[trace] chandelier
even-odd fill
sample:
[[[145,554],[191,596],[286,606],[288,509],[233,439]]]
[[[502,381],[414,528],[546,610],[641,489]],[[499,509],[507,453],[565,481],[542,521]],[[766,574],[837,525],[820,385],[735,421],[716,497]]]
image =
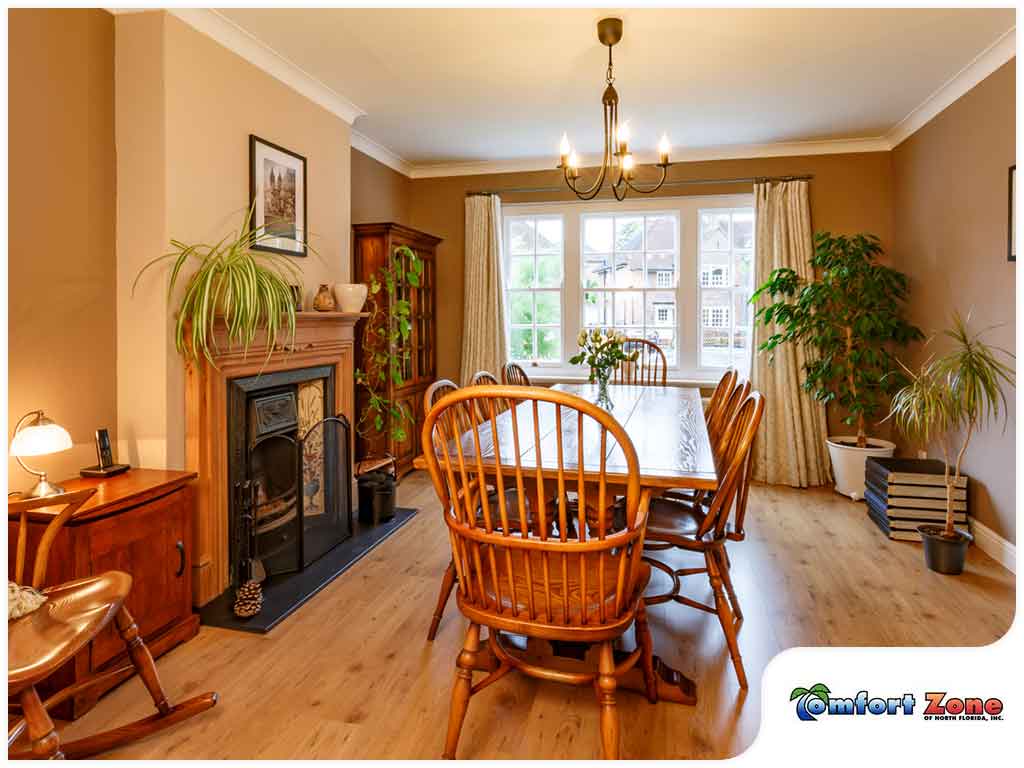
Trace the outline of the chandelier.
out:
[[[624,200],[630,190],[642,194],[650,194],[660,189],[665,182],[668,168],[670,147],[667,136],[663,134],[658,146],[660,178],[653,186],[640,186],[635,183],[636,162],[629,148],[630,135],[628,122],[619,125],[618,106],[618,94],[614,87],[612,47],[622,39],[623,21],[617,18],[605,18],[597,23],[598,40],[608,47],[608,64],[606,74],[606,87],[602,96],[604,142],[601,168],[592,185],[582,190],[579,185],[579,159],[566,134],[561,138],[559,168],[563,170],[565,181],[580,200],[591,200],[600,192],[606,179],[610,179],[610,189],[618,201]]]

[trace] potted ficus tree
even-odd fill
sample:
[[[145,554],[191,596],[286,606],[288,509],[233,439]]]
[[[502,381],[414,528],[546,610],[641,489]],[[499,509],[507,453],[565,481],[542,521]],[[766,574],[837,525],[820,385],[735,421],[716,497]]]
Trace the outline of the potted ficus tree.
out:
[[[863,498],[865,463],[868,456],[893,456],[894,443],[867,435],[868,425],[882,414],[891,394],[905,382],[892,354],[892,348],[923,337],[921,331],[902,317],[908,292],[907,276],[877,261],[883,251],[879,239],[873,234],[839,235],[822,232],[815,234],[811,265],[816,273],[813,280],[804,280],[791,268],[776,269],[752,295],[752,304],[766,296],[773,302],[757,310],[754,320],[775,331],[757,348],[771,355],[780,344],[800,344],[806,352],[803,387],[822,403],[838,405],[845,413],[842,421],[856,428],[856,435],[829,436],[827,440],[837,491],[856,500]]]
[[[924,447],[937,443],[942,453],[946,494],[946,518],[944,526],[922,525],[917,528],[923,539],[926,563],[931,570],[947,574],[959,574],[963,570],[967,548],[973,537],[968,531],[959,530],[954,527],[954,492],[961,478],[962,464],[973,435],[991,421],[1002,419],[1005,426],[1008,411],[1004,385],[1015,386],[1014,370],[999,357],[1013,359],[1011,352],[983,343],[981,336],[988,328],[972,335],[969,329],[969,321],[954,313],[952,327],[942,333],[953,344],[946,354],[926,360],[917,372],[907,371],[910,381],[893,396],[889,417],[909,440]]]
[[[368,316],[362,327],[363,362],[366,368],[355,371],[356,384],[364,389],[363,406],[356,423],[356,430],[364,439],[385,433],[396,443],[407,439],[407,427],[413,420],[413,416],[403,404],[390,397],[388,393],[404,385],[404,374],[410,353],[407,343],[411,333],[410,304],[406,287],[420,287],[423,268],[422,262],[412,249],[405,245],[396,247],[391,258],[374,273],[369,284]],[[394,475],[381,471],[374,471],[358,476],[360,516],[364,522],[377,522],[393,517],[395,508]]]

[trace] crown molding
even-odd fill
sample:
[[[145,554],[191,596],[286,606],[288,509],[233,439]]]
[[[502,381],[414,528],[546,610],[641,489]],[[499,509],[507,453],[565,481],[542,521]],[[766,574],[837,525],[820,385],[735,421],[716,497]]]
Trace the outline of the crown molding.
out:
[[[351,132],[351,147],[371,157],[394,170],[408,177],[413,178],[414,166],[396,153],[353,128]]]
[[[869,138],[734,145],[674,150],[672,154],[672,163],[679,163],[718,160],[873,152],[887,151],[891,148],[885,137],[867,137]],[[495,161],[418,165],[413,163],[409,175],[412,179],[547,170],[556,168],[556,160],[552,157]],[[655,164],[658,159],[656,153],[636,152],[637,164]],[[581,157],[581,167],[586,168],[600,166],[601,155]]]
[[[366,112],[257,38],[214,10],[197,8],[171,8],[166,11],[208,37],[338,117],[350,125]]]
[[[1004,34],[956,74],[942,85],[889,131],[886,136],[891,148],[895,148],[958,99],[969,91],[1016,55],[1015,26]]]

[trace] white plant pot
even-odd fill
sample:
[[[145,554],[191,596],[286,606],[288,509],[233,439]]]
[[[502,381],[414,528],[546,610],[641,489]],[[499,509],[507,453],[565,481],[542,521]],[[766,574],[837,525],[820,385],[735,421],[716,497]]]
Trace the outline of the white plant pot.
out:
[[[866,458],[871,457],[893,457],[895,443],[875,438],[868,438],[868,448],[856,448],[856,436],[831,436],[826,440],[832,465],[836,491],[858,502],[864,497]]]
[[[365,302],[368,292],[368,285],[360,283],[353,284],[335,284],[335,294],[339,309],[339,311],[347,313],[357,313],[361,311]]]

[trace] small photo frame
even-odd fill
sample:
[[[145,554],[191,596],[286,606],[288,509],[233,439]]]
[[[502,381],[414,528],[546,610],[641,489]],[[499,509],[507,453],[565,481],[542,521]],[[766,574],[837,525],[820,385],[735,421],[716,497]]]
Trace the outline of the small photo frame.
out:
[[[1008,261],[1016,262],[1016,240],[1015,231],[1016,227],[1015,204],[1015,164],[1009,167],[1008,176],[1008,252]]]
[[[304,258],[307,254],[306,177],[306,158],[254,135],[250,135],[250,204],[253,208],[253,228],[263,227],[268,236],[252,249],[266,251]]]

